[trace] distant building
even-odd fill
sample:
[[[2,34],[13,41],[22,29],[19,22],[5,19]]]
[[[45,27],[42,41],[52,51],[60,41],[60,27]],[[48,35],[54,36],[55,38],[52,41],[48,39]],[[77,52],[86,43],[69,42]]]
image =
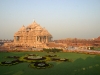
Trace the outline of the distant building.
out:
[[[93,39],[82,39],[74,38],[70,38],[58,40],[54,40],[54,42],[59,43],[66,44],[68,46],[72,46],[76,47],[83,46],[100,46],[100,37]]]
[[[96,46],[100,46],[100,35],[99,37],[94,39],[94,44],[92,45]]]
[[[4,45],[4,43],[10,43],[14,41],[12,40],[10,40],[6,39],[8,40],[2,39],[4,40],[0,39],[0,46]]]

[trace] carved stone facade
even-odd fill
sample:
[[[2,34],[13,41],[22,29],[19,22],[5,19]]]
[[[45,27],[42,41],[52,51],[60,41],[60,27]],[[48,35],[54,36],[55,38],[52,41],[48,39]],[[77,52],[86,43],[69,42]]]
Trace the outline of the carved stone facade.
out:
[[[18,46],[34,47],[45,47],[46,45],[46,43],[50,42],[52,38],[52,35],[44,28],[43,28],[38,24],[34,21],[33,23],[27,26],[28,27],[23,26],[18,30],[20,31],[17,31],[14,35],[14,40],[13,45]]]

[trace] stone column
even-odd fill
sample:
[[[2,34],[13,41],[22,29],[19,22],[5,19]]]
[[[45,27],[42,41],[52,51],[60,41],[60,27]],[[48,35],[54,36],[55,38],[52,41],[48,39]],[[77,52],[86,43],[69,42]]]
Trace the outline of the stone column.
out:
[[[41,37],[39,35],[39,43],[41,41]]]
[[[35,38],[35,43],[37,40],[37,36],[33,37]]]
[[[43,42],[43,35],[42,37],[42,44]]]
[[[37,43],[37,36],[35,36],[35,40]]]
[[[41,37],[41,44],[42,42],[42,35]]]
[[[44,43],[44,36],[42,36],[42,43]]]
[[[36,36],[37,38],[37,42],[38,40],[38,36]]]
[[[39,36],[37,36],[37,41],[39,41]]]
[[[40,41],[42,44],[42,36],[40,36]]]
[[[38,35],[38,43],[40,41],[40,37]]]
[[[46,41],[46,36],[44,36],[44,44]]]
[[[42,35],[41,38],[41,44],[43,40],[42,39]]]
[[[43,36],[43,41],[45,44],[45,36]]]
[[[48,36],[46,36],[46,44],[48,41]]]
[[[40,40],[39,38],[39,42],[41,42],[41,36],[39,36]]]
[[[43,41],[45,44],[45,36],[43,36]]]

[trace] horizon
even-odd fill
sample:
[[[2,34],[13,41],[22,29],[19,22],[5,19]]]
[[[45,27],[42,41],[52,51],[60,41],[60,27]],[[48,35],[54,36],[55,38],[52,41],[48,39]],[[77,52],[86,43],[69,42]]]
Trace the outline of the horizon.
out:
[[[53,36],[53,40],[56,40],[70,38],[71,38],[90,39],[99,37],[100,35],[100,15],[100,0],[65,0],[59,1],[61,0],[54,0],[50,1],[44,0],[41,1],[37,0],[28,0],[30,1],[24,0],[5,0],[1,0],[0,3],[0,35],[0,39],[13,39],[14,34],[24,25],[24,26],[28,26],[30,24],[35,20],[41,27],[45,27],[48,32]]]

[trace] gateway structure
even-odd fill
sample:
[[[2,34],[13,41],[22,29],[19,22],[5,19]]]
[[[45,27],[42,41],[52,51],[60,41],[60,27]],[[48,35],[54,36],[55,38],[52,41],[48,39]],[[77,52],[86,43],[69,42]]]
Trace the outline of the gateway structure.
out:
[[[46,43],[50,42],[52,38],[52,35],[44,28],[43,28],[38,24],[34,21],[33,23],[27,26],[28,27],[22,26],[14,35],[14,41],[12,45],[14,46],[18,46],[31,47],[38,47],[36,48],[41,47],[46,47]]]

